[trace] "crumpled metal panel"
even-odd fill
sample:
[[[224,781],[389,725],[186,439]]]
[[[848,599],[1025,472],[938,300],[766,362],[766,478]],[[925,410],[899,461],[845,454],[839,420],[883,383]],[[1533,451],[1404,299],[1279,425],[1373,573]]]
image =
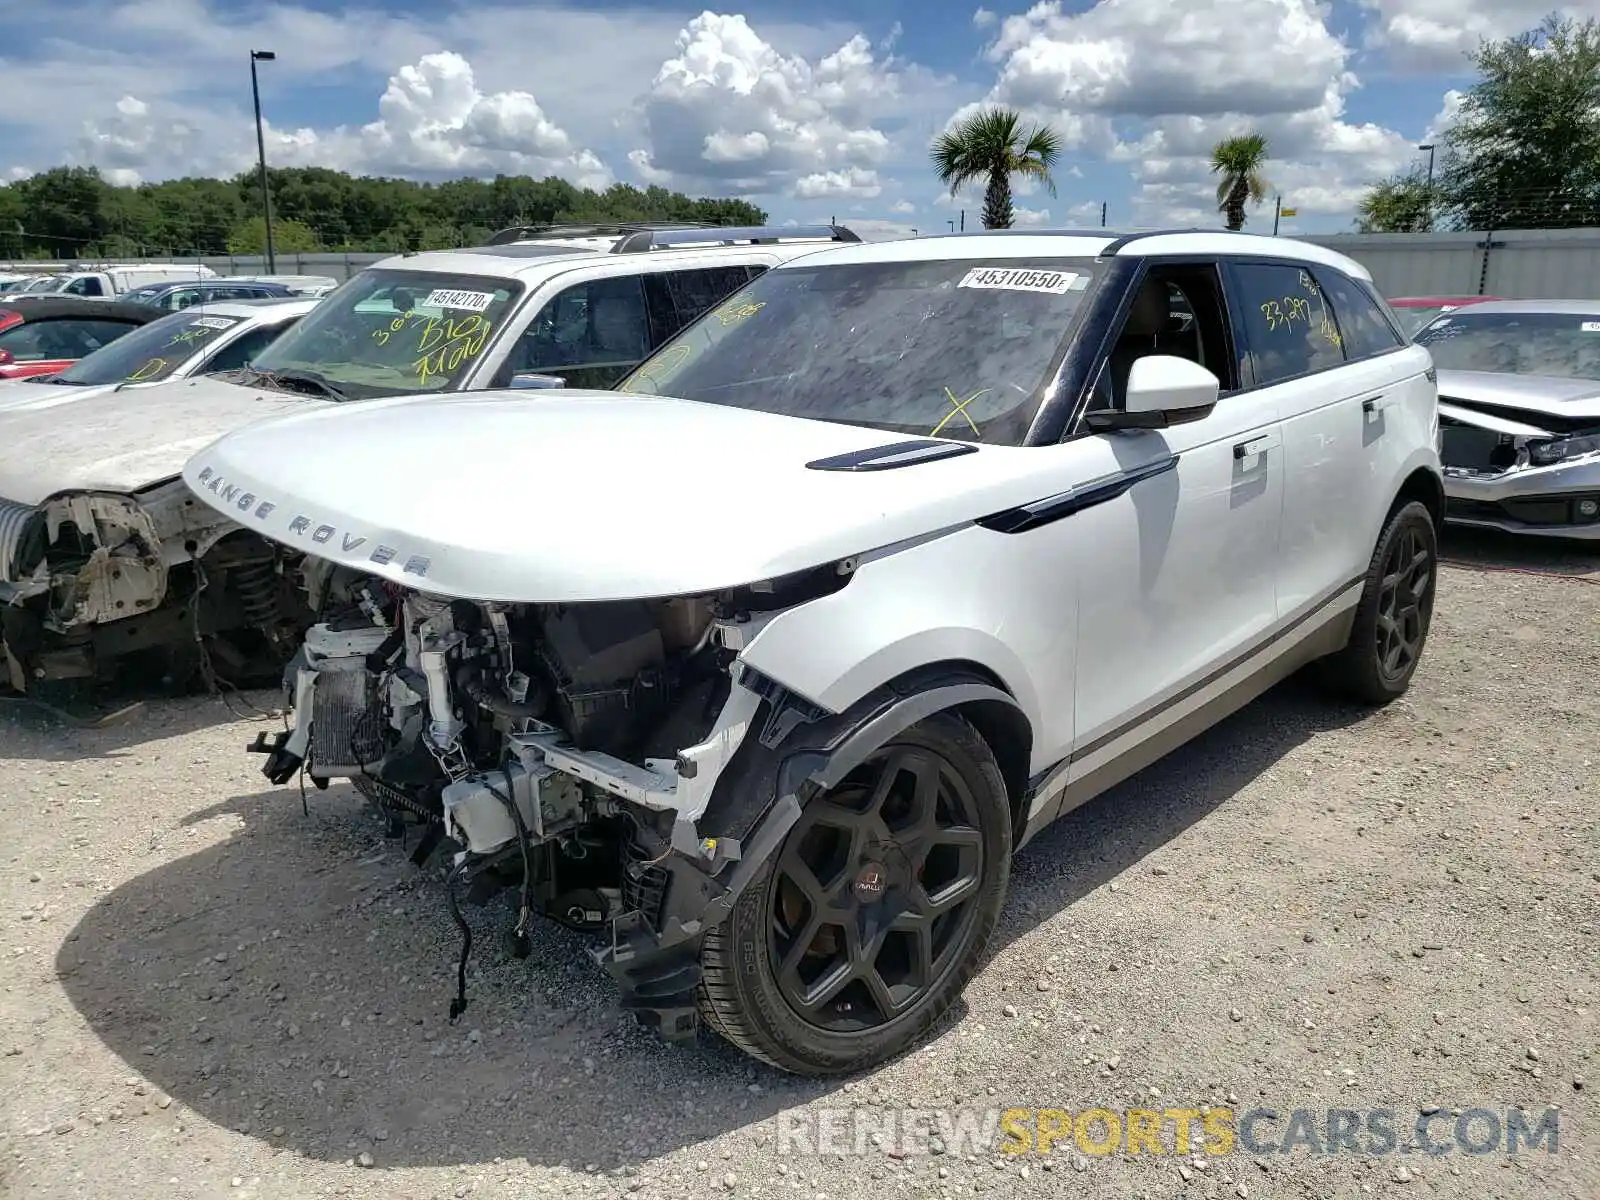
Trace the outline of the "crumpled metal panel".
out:
[[[26,524],[37,510],[34,506],[21,504],[0,498],[0,581],[17,582],[9,578],[16,550]]]

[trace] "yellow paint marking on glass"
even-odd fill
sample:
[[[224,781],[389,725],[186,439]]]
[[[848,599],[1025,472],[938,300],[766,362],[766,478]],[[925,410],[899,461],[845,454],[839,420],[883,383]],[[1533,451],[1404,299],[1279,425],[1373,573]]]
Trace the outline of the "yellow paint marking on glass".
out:
[[[215,331],[205,327],[194,327],[179,333],[170,339],[164,348],[168,348],[181,345],[190,345],[198,341],[202,341],[211,333]]]
[[[164,358],[150,358],[126,378],[125,382],[142,382],[153,378],[161,374],[168,365]]]
[[[985,388],[975,392],[964,399],[958,399],[949,387],[945,387],[944,392],[953,409],[932,429],[932,436],[937,436],[949,422],[959,415],[966,421],[974,434],[980,434],[977,425],[965,411],[967,405],[992,389]]]
[[[425,318],[416,349],[420,356],[411,366],[422,385],[426,386],[433,378],[453,372],[483,351],[491,330],[491,324],[481,316],[475,314],[457,319],[431,317]]]
[[[692,347],[686,342],[668,348],[655,358],[638,368],[620,390],[625,393],[636,392],[636,383],[645,382],[659,386],[662,381],[685,362],[692,353]]]
[[[731,327],[753,316],[766,306],[765,301],[730,306],[718,311],[715,315],[724,327]]]

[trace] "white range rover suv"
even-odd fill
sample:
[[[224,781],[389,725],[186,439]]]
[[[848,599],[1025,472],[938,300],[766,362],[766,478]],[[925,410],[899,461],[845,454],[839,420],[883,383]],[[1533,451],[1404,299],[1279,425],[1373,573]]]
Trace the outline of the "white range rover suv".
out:
[[[418,862],[444,841],[452,912],[460,884],[521,889],[515,951],[532,912],[605,935],[597,952],[642,1020],[679,1039],[704,1023],[760,1059],[797,1072],[841,1073],[879,1062],[923,1037],[978,968],[1006,892],[1009,857],[1041,828],[1312,662],[1346,696],[1381,705],[1407,689],[1430,629],[1442,499],[1435,378],[1427,352],[1409,343],[1359,264],[1319,246],[1244,234],[1017,232],[943,236],[823,250],[765,273],[644,361],[614,391],[402,398],[291,415],[227,436],[192,459],[183,477],[201,499],[340,577],[293,673],[294,728],[258,745],[270,779],[349,777],[392,817],[425,823]]]
[[[340,286],[295,327],[236,369],[135,389],[122,388],[53,405],[0,405],[0,681],[40,697],[76,697],[134,653],[164,658],[161,673],[184,679],[212,663],[237,681],[282,668],[279,645],[296,640],[309,619],[290,565],[271,546],[233,520],[196,508],[176,476],[193,452],[230,430],[278,413],[393,395],[471,390],[510,385],[609,387],[649,353],[718,301],[770,267],[828,244],[860,240],[841,227],[624,226],[505,229],[481,247],[400,255],[380,261]],[[190,308],[191,323],[210,320],[200,308]]]

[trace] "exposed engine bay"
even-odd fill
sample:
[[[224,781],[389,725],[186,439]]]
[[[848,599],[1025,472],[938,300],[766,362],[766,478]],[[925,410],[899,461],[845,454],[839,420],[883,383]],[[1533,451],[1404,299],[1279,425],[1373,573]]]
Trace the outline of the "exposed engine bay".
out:
[[[296,573],[299,557],[223,518],[196,500],[179,479],[133,496],[104,492],[66,492],[33,506],[0,501],[0,638],[7,670],[0,675],[15,691],[49,694],[107,682],[131,657],[160,657],[157,674],[180,684],[217,667],[232,681],[260,678],[279,669],[311,617]]]
[[[712,596],[562,605],[494,603],[438,598],[335,568],[336,580],[312,572],[311,591],[324,607],[284,679],[296,715],[292,729],[250,747],[269,756],[263,773],[280,785],[303,771],[318,788],[345,777],[383,813],[393,838],[420,829],[412,860],[422,866],[439,848],[452,849],[447,894],[464,942],[452,1017],[465,1007],[465,969],[472,936],[456,902],[458,884],[479,904],[504,888],[520,888],[519,917],[509,945],[515,955],[528,954],[527,923],[536,912],[577,930],[612,933],[612,944],[596,954],[611,967],[629,956],[625,935],[658,940],[674,923],[694,925],[690,912],[669,913],[667,892],[681,881],[663,861],[707,881],[741,853],[736,840],[703,836],[696,827],[720,771],[733,758],[767,694],[760,681],[736,679],[738,652],[776,612],[846,585],[853,563],[840,563],[767,584]],[[659,1005],[646,1021],[665,1025]]]

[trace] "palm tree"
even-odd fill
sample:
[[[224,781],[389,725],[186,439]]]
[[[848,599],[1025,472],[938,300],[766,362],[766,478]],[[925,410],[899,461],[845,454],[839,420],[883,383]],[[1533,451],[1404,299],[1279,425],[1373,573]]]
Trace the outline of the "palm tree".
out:
[[[1026,129],[1018,112],[996,107],[980,111],[960,121],[936,138],[931,149],[932,163],[940,181],[955,195],[961,187],[980,178],[987,179],[982,219],[985,228],[1009,228],[1013,221],[1011,177],[1015,175],[1040,181],[1054,197],[1055,187],[1051,172],[1062,150],[1062,139],[1051,127],[1041,124]]]
[[[1221,176],[1216,193],[1218,208],[1226,217],[1226,228],[1232,231],[1241,230],[1246,221],[1245,207],[1247,201],[1258,206],[1270,192],[1270,185],[1261,173],[1268,156],[1267,138],[1257,132],[1223,139],[1213,148],[1211,170]]]

